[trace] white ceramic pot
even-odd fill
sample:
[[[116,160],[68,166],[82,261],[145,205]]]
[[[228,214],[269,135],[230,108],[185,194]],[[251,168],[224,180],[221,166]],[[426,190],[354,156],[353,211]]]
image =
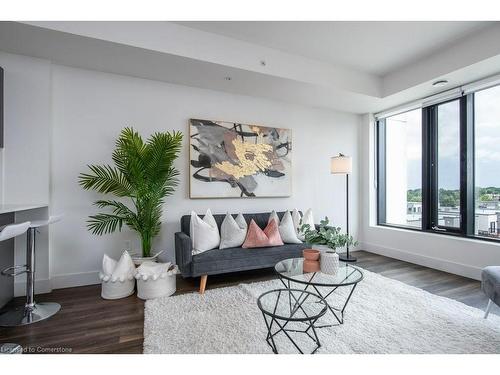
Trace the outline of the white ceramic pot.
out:
[[[141,253],[135,253],[131,255],[133,261],[136,266],[140,266],[142,263],[147,262],[157,262],[157,259],[159,255],[163,253],[163,251],[161,251],[149,257],[142,257]]]
[[[339,267],[339,255],[335,252],[331,250],[321,252],[320,259],[320,266],[321,272],[327,274],[332,275],[336,275],[338,271]]]
[[[313,244],[312,247],[313,249],[318,250],[322,253],[326,251],[330,251],[331,250],[327,245]]]
[[[171,295],[175,293],[176,289],[176,274],[179,272],[177,266],[171,266],[171,263],[167,263],[163,264],[151,262],[144,262],[138,269],[135,277],[137,280],[137,296],[144,300],[157,298]]]

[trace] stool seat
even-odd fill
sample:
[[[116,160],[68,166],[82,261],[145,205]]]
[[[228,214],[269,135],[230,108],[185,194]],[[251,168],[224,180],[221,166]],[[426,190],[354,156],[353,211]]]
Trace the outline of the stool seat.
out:
[[[29,222],[25,222],[18,224],[13,224],[7,225],[3,227],[0,233],[0,241],[5,241],[25,233],[27,231],[31,224],[31,222],[27,221]]]
[[[45,226],[58,222],[62,220],[63,215],[51,215],[48,219],[40,220],[35,220],[31,221],[30,229],[31,228],[38,228],[44,226]]]

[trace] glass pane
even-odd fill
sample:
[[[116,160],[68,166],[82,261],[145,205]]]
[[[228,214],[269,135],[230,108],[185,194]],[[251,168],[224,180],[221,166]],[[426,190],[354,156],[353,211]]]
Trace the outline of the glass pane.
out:
[[[460,130],[460,112],[459,101],[455,100],[438,106],[437,109],[438,120],[437,127],[437,140],[438,146],[437,155],[438,217],[438,225],[447,227],[460,228]]]
[[[421,158],[422,154],[422,125],[422,115],[421,108],[386,118],[386,223],[421,228],[422,208]]]
[[[498,170],[500,159],[500,87],[498,86],[493,88],[480,91],[475,94],[475,176],[475,235],[495,238],[499,238],[500,208],[500,174]]]

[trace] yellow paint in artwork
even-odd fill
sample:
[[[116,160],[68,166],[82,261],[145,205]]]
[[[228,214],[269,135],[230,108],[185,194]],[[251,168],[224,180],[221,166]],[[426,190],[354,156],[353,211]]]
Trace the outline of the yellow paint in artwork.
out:
[[[235,138],[232,142],[235,149],[235,153],[238,159],[238,164],[234,164],[227,161],[215,164],[214,167],[237,179],[241,178],[245,176],[253,175],[260,171],[263,171],[272,165],[272,161],[266,156],[266,152],[272,152],[273,148],[272,145],[266,144],[258,144],[243,142]]]

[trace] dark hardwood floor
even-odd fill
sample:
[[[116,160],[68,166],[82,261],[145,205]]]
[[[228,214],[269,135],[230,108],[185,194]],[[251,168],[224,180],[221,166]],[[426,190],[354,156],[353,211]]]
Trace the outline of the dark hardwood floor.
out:
[[[135,296],[113,301],[100,298],[100,285],[55,290],[51,293],[37,296],[37,301],[48,301],[59,302],[62,306],[61,312],[49,319],[29,326],[12,328],[0,328],[0,343],[15,342],[35,353],[58,351],[76,353],[142,353],[143,337],[144,302]],[[397,260],[359,250],[355,254],[358,258],[358,265],[363,268],[423,289],[435,294],[460,301],[468,305],[483,309],[487,306],[487,299],[480,290],[480,283],[474,280]],[[272,279],[276,277],[273,270],[260,270],[241,273],[208,277],[207,289],[235,285],[244,282],[252,282]],[[177,284],[177,294],[192,292],[198,289],[198,279],[185,280],[179,277]],[[20,305],[24,302],[22,298],[16,298],[13,304]],[[500,315],[500,310],[495,306],[492,312]]]

